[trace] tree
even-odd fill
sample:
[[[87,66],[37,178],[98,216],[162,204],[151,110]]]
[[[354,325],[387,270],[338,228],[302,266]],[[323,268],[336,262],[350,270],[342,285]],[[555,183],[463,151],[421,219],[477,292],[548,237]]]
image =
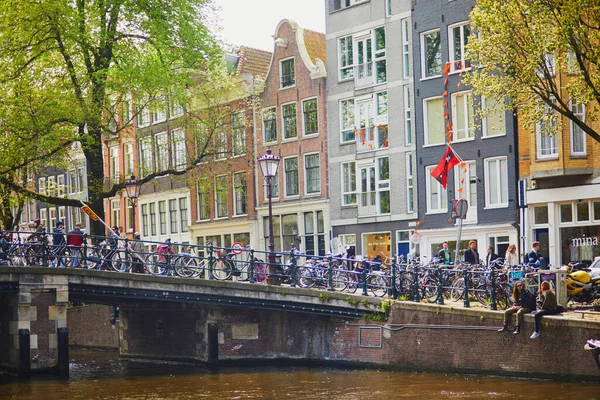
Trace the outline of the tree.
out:
[[[52,204],[78,206],[77,200],[42,195],[29,190],[11,173],[18,169],[34,169],[42,162],[61,159],[71,142],[80,141],[87,162],[89,202],[96,213],[103,213],[103,198],[111,196],[124,187],[122,183],[114,184],[108,191],[104,189],[102,135],[110,132],[109,112],[113,95],[132,93],[154,99],[158,93],[172,92],[184,93],[180,90],[191,84],[199,84],[197,70],[207,76],[221,65],[222,53],[209,30],[207,21],[212,15],[211,0],[41,0],[34,2],[6,0],[0,10],[0,57],[3,67],[0,71],[0,101],[7,107],[0,114],[4,158],[0,162],[0,196],[6,196],[6,189]],[[92,234],[103,231],[99,224],[92,226]]]
[[[596,0],[478,0],[471,14],[474,34],[470,37],[467,49],[474,67],[467,80],[479,94],[503,103],[506,108],[518,110],[520,122],[530,129],[541,119],[556,119],[558,114],[570,120],[596,141],[600,142],[600,135],[594,126],[592,116],[597,112],[600,101],[600,13],[600,3]],[[588,117],[583,120],[577,117],[570,107],[570,101],[588,106]]]

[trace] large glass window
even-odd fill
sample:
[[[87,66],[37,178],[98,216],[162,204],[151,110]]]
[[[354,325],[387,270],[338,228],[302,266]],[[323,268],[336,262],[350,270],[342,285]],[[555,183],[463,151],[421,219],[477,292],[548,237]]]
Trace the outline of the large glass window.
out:
[[[436,30],[421,34],[422,66],[423,78],[427,78],[431,77],[440,76],[442,72],[442,64],[441,39],[440,30]]]
[[[427,145],[443,144],[445,141],[445,136],[444,115],[443,98],[424,99],[425,143]]]
[[[265,143],[277,141],[277,134],[276,113],[276,109],[274,106],[263,111],[263,123],[264,139]]]
[[[304,213],[304,234],[305,232],[304,241],[306,254],[313,255],[325,255],[325,241],[323,211],[318,211],[316,212],[308,212]]]
[[[299,194],[298,168],[298,157],[293,157],[284,159],[285,196],[295,196]]]
[[[219,176],[215,178],[215,189],[214,187],[215,195],[215,200],[216,218],[224,218],[228,216],[228,206],[227,199],[228,195],[227,176]]]
[[[537,155],[538,159],[551,158],[556,158],[558,155],[558,135],[557,116],[555,111],[551,107],[544,103],[544,111],[543,115],[536,125],[537,151]],[[557,100],[553,100],[554,104]]]
[[[343,80],[355,77],[354,76],[353,57],[353,45],[352,36],[341,38],[339,40],[339,79]]]
[[[580,225],[576,227],[570,227],[560,228],[561,252],[563,266],[571,262],[581,262],[588,265],[592,263],[596,257],[600,256],[600,225],[590,226]]]
[[[235,215],[243,215],[247,214],[247,208],[246,195],[247,191],[246,180],[246,172],[238,172],[233,175],[234,190],[235,210]]]
[[[468,22],[449,27],[450,45],[450,53],[451,71],[456,71],[471,67],[469,61],[466,57],[466,48],[469,36],[470,36],[470,26]]]
[[[563,223],[569,223],[573,222],[573,207],[572,203],[568,203],[566,204],[562,204],[559,206],[560,210],[560,222]]]
[[[590,221],[590,217],[589,202],[585,201],[581,201],[576,204],[577,220],[579,222],[588,222]]]
[[[508,207],[508,186],[507,159],[506,157],[501,157],[499,158],[485,159],[485,173],[486,177],[485,181],[486,199],[486,207]]]
[[[493,99],[481,98],[484,116],[484,120],[482,124],[483,137],[490,137],[494,136],[505,135],[505,111],[502,105],[499,105],[498,102]]]
[[[197,185],[197,191],[198,201],[197,199],[198,207],[198,220],[206,220],[210,219],[210,185],[208,179],[201,179]]]
[[[318,133],[318,121],[317,98],[302,101],[303,115],[304,135],[312,135]]]
[[[356,171],[356,162],[347,162],[341,164],[342,170],[342,205],[345,206],[352,205],[356,205],[357,200],[357,196]]]
[[[231,115],[231,121],[230,123],[232,139],[232,146],[233,156],[239,156],[245,154],[246,146],[245,123],[244,112],[240,112],[235,114]]]
[[[169,165],[169,146],[167,133],[163,132],[155,136],[156,151],[157,161],[157,167],[158,171],[164,171],[168,169]]]
[[[295,75],[294,58],[281,61],[281,88],[291,87],[295,85]]]
[[[340,109],[341,141],[344,142],[351,142],[355,140],[355,116],[354,99],[340,100]]]
[[[313,154],[305,155],[305,165],[306,187],[306,193],[311,194],[320,193],[320,164],[319,153]]]
[[[297,138],[297,126],[296,107],[296,103],[290,103],[282,106],[283,126],[283,135],[284,139]]]
[[[453,127],[454,141],[471,139],[475,138],[474,120],[473,101],[471,92],[464,93],[460,93],[452,94],[451,96],[453,120]]]
[[[580,127],[571,120],[570,123],[571,145],[571,156],[584,156],[587,154],[586,147],[586,134],[581,127]],[[576,118],[585,123],[585,106],[571,100],[570,105],[571,110]]]
[[[426,179],[427,201],[427,213],[440,213],[447,212],[447,207],[448,203],[447,196],[447,192],[441,185],[438,180],[431,176],[431,173],[436,166],[427,166],[425,173]]]
[[[185,138],[185,132],[181,129],[177,129],[172,132],[173,145],[172,148],[172,152],[173,168],[177,170],[185,169],[187,162],[187,152]]]
[[[359,167],[360,185],[360,189],[359,216],[363,216],[376,215],[390,213],[390,188],[389,161],[389,157],[383,157],[375,160],[374,164],[365,165]]]
[[[548,208],[547,204],[542,206],[535,206],[534,209],[534,224],[538,225],[543,224],[547,224],[548,222]]]

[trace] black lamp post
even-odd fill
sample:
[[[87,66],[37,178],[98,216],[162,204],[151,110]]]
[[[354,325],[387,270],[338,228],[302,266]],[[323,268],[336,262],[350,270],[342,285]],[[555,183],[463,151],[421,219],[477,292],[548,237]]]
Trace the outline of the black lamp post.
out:
[[[125,187],[127,192],[128,199],[132,207],[132,214],[133,224],[132,224],[134,235],[136,231],[136,204],[139,197],[140,192],[141,188],[141,183],[137,180],[133,174],[125,183]]]
[[[273,231],[272,199],[272,179],[276,176],[280,157],[272,154],[270,148],[267,148],[266,153],[258,159],[264,177],[267,183],[268,208],[269,218],[269,242],[268,246],[269,254],[269,258],[268,273],[269,271],[268,283],[273,284],[278,284],[280,280],[271,278],[276,271],[275,268],[275,251]]]

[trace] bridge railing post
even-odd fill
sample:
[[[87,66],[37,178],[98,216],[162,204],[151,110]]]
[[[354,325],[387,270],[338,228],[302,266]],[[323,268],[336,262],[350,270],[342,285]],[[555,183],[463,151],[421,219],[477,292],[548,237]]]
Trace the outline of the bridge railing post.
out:
[[[469,294],[469,281],[468,276],[470,272],[469,268],[464,268],[463,271],[464,277],[463,275],[464,281],[464,285],[463,292],[464,300],[463,305],[466,309],[470,307]]]
[[[170,242],[167,245],[166,264],[165,274],[166,276],[170,276],[172,275],[171,268],[171,262],[172,246]]]
[[[248,273],[249,277],[249,283],[253,284],[254,283],[255,283],[254,271],[255,269],[255,264],[254,249],[250,249],[250,264]]]
[[[211,244],[209,248],[209,280],[214,280],[214,273],[213,275],[215,261],[214,252],[214,248],[212,244]]]
[[[362,292],[361,294],[364,296],[368,296],[367,289],[367,269],[363,263],[361,274]]]
[[[392,299],[396,300],[398,296],[397,291],[396,280],[397,276],[396,276],[398,264],[397,266],[397,258],[396,256],[392,256],[392,261],[391,266],[392,270],[390,286],[391,286],[391,295]]]
[[[491,289],[491,299],[490,310],[497,310],[496,295],[496,284],[495,279],[496,277],[495,272],[495,268],[492,267],[490,271]]]
[[[328,257],[328,272],[327,270],[328,285],[327,289],[328,291],[332,291],[334,290],[333,285],[333,260],[331,254]]]
[[[292,248],[290,252],[290,287],[296,287],[297,271],[297,256],[294,248]]]
[[[444,304],[444,300],[443,295],[445,284],[445,272],[440,264],[439,266],[438,264],[437,273],[437,278],[438,282],[437,289],[437,294],[436,303],[442,305]]]
[[[123,268],[123,263],[120,268],[120,272],[123,272],[132,271],[132,267],[130,263],[131,263],[129,247],[129,241],[127,237],[124,239],[125,245],[125,253],[124,262],[125,268]]]
[[[87,237],[88,236],[84,235],[83,240],[83,246],[82,255],[81,259],[79,263],[81,266],[81,268],[85,268],[87,264],[87,251],[88,253],[87,245],[88,247],[87,241]]]
[[[419,302],[421,301],[419,288],[420,283],[419,280],[419,265],[415,264],[413,271],[413,298],[414,302]]]

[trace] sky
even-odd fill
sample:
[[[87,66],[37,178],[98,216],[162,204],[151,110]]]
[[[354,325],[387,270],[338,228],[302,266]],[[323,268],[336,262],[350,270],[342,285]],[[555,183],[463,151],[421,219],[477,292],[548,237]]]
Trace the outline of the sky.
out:
[[[325,0],[302,0],[298,1],[290,0],[213,0],[219,8],[218,13],[223,30],[219,34],[226,42],[236,46],[244,45],[273,52],[273,36],[278,23],[283,19],[294,20],[303,28],[325,33]]]

